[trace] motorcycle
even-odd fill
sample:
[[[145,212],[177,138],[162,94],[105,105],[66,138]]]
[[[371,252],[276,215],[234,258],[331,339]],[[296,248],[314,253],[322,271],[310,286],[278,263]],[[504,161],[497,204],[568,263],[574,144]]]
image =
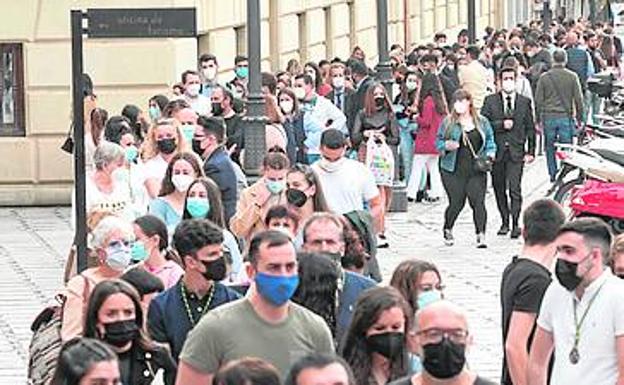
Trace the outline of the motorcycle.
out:
[[[569,206],[572,211],[572,218],[585,217],[596,217],[602,219],[611,226],[614,232],[619,234],[624,232],[624,179],[618,179],[617,182],[608,182],[596,179],[591,179],[586,181],[583,185],[574,187],[572,191]]]

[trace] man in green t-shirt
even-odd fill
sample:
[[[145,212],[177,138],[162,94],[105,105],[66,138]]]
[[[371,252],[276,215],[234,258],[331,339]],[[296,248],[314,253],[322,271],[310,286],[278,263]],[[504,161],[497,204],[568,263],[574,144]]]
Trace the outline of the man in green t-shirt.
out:
[[[176,385],[211,385],[213,375],[219,367],[230,361],[244,357],[256,357],[271,363],[285,376],[290,366],[300,358],[314,352],[333,352],[332,336],[328,327],[321,317],[306,309],[290,301],[298,285],[298,272],[295,248],[287,235],[276,231],[265,231],[255,235],[250,242],[248,260],[247,273],[253,283],[246,298],[228,304],[209,312],[189,334],[181,353]]]

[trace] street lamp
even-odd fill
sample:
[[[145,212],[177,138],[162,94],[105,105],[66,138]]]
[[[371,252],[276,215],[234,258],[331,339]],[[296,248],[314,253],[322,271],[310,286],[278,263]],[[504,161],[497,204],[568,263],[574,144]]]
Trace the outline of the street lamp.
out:
[[[261,90],[261,32],[260,21],[261,17],[260,12],[259,0],[247,0],[247,32],[249,72],[247,106],[247,110],[246,114],[243,118],[244,150],[244,169],[247,176],[256,177],[260,175],[261,164],[265,154],[266,147],[265,136],[265,126],[266,122],[264,97]]]
[[[468,27],[468,36],[470,44],[476,44],[476,0],[468,0]]]
[[[392,70],[388,50],[388,13],[387,0],[377,0],[377,35],[378,57],[378,63],[376,67],[376,78],[385,88],[388,95],[392,95],[392,81],[393,83]],[[396,148],[393,147],[393,153],[395,160],[395,165],[394,178],[395,182],[392,189],[392,197],[390,211],[397,212],[407,212],[407,198],[405,185],[398,181],[398,164],[399,160]]]

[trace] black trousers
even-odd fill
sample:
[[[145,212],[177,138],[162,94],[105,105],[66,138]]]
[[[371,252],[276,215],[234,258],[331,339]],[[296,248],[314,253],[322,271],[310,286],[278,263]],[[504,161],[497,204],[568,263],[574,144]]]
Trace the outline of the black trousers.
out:
[[[475,227],[476,233],[484,233],[486,228],[487,214],[485,204],[485,196],[487,185],[487,174],[473,171],[465,171],[465,168],[460,168],[458,166],[456,171],[452,173],[441,169],[440,171],[442,182],[448,198],[449,204],[445,211],[444,229],[452,229],[457,218],[464,207],[467,198],[473,213],[473,220]]]
[[[492,172],[492,183],[495,194],[498,209],[503,224],[509,225],[509,220],[511,215],[512,226],[517,227],[522,205],[521,181],[523,172],[523,161],[512,161],[510,154],[509,149],[505,149],[503,155],[499,160],[494,162]]]

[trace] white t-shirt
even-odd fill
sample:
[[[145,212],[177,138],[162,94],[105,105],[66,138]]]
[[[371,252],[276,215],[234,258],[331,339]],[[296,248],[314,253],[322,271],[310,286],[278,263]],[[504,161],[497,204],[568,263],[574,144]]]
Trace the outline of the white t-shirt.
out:
[[[166,170],[168,166],[168,163],[160,154],[146,161],[144,165],[143,171],[146,179],[156,179],[161,182],[165,174]]]
[[[616,385],[618,374],[618,363],[616,347],[616,338],[624,335],[624,281],[616,277],[607,268],[604,273],[587,287],[579,302],[574,293],[568,291],[555,280],[550,284],[544,296],[537,322],[539,327],[553,334],[555,359],[550,385],[584,384],[601,385]],[[578,323],[580,321],[589,303],[597,292],[598,293],[581,327],[578,350],[580,358],[577,364],[571,364],[569,357],[574,345],[575,329],[574,312],[575,302]]]
[[[337,214],[343,214],[358,210],[364,210],[364,203],[371,200],[379,195],[379,191],[375,183],[374,177],[370,170],[362,163],[351,159],[343,158],[342,164],[336,171],[330,172],[323,169],[320,165],[321,161],[314,163],[312,167],[319,177],[322,188],[327,202],[331,211]]]

